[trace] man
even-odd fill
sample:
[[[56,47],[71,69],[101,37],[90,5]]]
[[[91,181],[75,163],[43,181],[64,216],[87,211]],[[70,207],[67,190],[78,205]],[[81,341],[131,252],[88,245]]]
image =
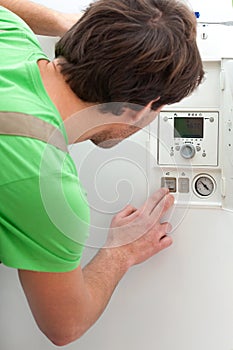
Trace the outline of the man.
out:
[[[150,123],[165,104],[176,102],[188,95],[199,85],[203,76],[202,64],[196,44],[196,23],[194,15],[184,4],[176,0],[100,0],[91,5],[80,20],[61,38],[56,47],[56,59],[50,62],[42,51],[34,35],[21,19],[4,8],[0,8],[0,128],[1,156],[0,219],[0,260],[8,266],[18,269],[21,283],[36,321],[42,332],[56,345],[65,345],[78,338],[93,325],[104,310],[117,284],[129,268],[148,259],[173,243],[167,233],[171,228],[169,223],[160,223],[164,213],[173,205],[173,198],[166,189],[161,189],[153,195],[138,209],[129,205],[113,218],[106,244],[86,267],[81,269],[80,262],[89,222],[89,209],[72,160],[64,143],[91,140],[98,146],[110,147]],[[35,28],[34,17],[29,13],[38,6],[22,0],[20,8],[16,6],[16,1],[0,1],[0,5],[4,5],[20,15],[37,33],[41,33],[40,25],[42,18],[37,19]],[[59,20],[51,20],[49,13],[46,20],[51,26],[47,34],[60,34],[52,29]]]

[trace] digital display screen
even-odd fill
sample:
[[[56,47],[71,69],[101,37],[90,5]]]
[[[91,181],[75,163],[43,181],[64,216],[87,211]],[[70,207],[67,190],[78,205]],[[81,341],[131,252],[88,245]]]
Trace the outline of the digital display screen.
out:
[[[175,117],[174,120],[174,137],[177,138],[203,138],[203,127],[204,119],[200,117],[197,118],[193,117],[192,118],[188,117]]]

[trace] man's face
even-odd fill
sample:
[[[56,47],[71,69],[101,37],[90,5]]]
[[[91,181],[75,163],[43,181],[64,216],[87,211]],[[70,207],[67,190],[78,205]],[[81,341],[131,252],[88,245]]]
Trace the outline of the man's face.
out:
[[[104,148],[110,148],[116,145],[125,139],[134,134],[138,131],[142,129],[153,121],[161,110],[161,107],[159,110],[155,111],[147,108],[140,112],[140,118],[136,118],[131,120],[127,123],[125,122],[121,122],[119,116],[119,123],[112,123],[107,126],[105,130],[102,131],[95,134],[91,139],[92,142],[99,147]],[[135,112],[136,115],[139,112]]]

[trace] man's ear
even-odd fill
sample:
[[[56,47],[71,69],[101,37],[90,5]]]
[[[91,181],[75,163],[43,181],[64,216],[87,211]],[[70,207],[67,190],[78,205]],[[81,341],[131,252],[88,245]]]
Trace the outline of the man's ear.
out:
[[[140,109],[141,110],[136,110],[130,107],[124,108],[123,112],[117,117],[117,121],[129,124],[135,125],[140,124],[140,122],[146,120],[144,119],[148,119],[149,114],[151,114],[151,120],[153,120],[155,116],[155,115],[159,113],[163,106],[159,107],[156,111],[151,109],[154,102],[158,101],[161,98],[159,97],[151,101],[145,106]],[[149,121],[150,123],[150,119],[149,117]]]
[[[148,123],[149,123],[159,114],[161,110],[164,106],[163,105],[158,108],[156,109],[158,110],[152,110],[152,106],[154,102],[158,101],[160,98],[160,97],[151,101],[144,107],[139,111],[134,111],[133,122],[135,124],[139,124],[147,119]]]

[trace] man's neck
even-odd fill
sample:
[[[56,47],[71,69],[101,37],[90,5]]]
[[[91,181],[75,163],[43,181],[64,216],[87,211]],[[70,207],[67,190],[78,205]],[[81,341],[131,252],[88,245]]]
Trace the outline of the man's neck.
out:
[[[63,120],[64,121],[72,115],[77,112],[87,107],[85,103],[78,99],[78,98],[73,92],[65,81],[64,77],[60,72],[56,61],[39,60],[38,65],[43,83],[48,95],[58,110]]]
[[[64,76],[60,72],[60,68],[57,60],[50,62],[46,60],[39,60],[38,65],[43,83],[48,95],[60,114],[67,131],[69,143],[80,142],[90,138],[97,130],[101,129],[102,120],[98,120],[98,116],[101,119],[101,114],[96,115],[93,111],[95,104],[91,103],[86,103],[79,99],[74,93],[66,82]]]

